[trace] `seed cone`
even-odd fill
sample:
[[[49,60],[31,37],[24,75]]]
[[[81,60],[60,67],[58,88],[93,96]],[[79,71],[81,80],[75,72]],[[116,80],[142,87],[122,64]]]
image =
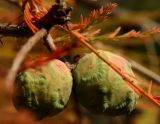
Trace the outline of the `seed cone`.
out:
[[[54,60],[42,66],[37,67],[33,69],[28,69],[23,71],[18,74],[17,75],[15,83],[15,90],[13,100],[14,104],[17,109],[24,109],[31,110],[39,119],[43,118],[47,116],[51,116],[56,114],[63,110],[67,103],[69,99],[71,93],[72,87],[72,76],[70,71],[64,63],[59,60]]]
[[[80,59],[73,73],[75,85],[76,94],[78,99],[80,103],[90,111],[94,113],[114,116],[131,112],[135,107],[138,96],[135,93],[127,84],[117,72],[116,72],[99,58],[93,53],[91,53],[86,55]],[[132,71],[131,66],[128,61],[121,57],[112,53],[105,51],[99,50],[99,53],[117,66],[124,72],[134,76],[133,72]]]

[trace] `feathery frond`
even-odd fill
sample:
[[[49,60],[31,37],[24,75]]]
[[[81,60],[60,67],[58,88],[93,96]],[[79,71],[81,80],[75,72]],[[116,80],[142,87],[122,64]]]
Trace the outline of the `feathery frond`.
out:
[[[86,16],[86,18],[81,15],[80,17],[81,23],[79,24],[83,25],[83,28],[80,30],[83,30],[94,24],[100,23],[106,20],[108,16],[109,15],[110,15],[113,10],[114,9],[118,6],[117,5],[116,3],[110,3],[105,7],[101,7],[100,9],[91,11],[91,12],[87,18]]]

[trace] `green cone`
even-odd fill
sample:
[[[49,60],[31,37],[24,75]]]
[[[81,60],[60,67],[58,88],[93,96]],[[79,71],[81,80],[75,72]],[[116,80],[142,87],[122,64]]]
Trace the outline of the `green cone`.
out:
[[[67,103],[69,99],[71,93],[72,87],[72,76],[70,71],[64,63],[59,60],[53,60],[45,65],[37,67],[34,69],[28,69],[24,71],[17,74],[15,85],[15,95],[13,99],[14,104],[17,109],[25,109],[30,110],[35,113],[38,118],[42,118],[47,116],[51,116],[56,114],[63,110]]]
[[[135,93],[127,84],[122,78],[119,74],[118,74],[99,58],[93,53],[89,53],[91,54],[87,54],[79,60],[77,66],[73,72],[74,79],[75,83],[75,88],[77,97],[80,103],[90,111],[94,113],[101,114],[109,115],[113,116],[117,115],[124,114],[131,112],[135,107],[138,96]],[[131,75],[134,75],[132,71],[131,66],[126,60],[119,56],[109,52],[99,50],[99,53],[105,57],[110,61],[119,67],[123,71]]]

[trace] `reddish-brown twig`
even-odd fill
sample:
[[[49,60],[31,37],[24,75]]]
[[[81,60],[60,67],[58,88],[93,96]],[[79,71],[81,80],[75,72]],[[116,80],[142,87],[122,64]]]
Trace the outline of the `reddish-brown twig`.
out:
[[[134,91],[137,90],[143,95],[158,106],[159,108],[160,106],[160,102],[156,100],[153,96],[147,93],[141,88],[139,87],[134,83],[135,81],[131,79],[127,76],[120,70],[119,69],[118,67],[104,57],[100,54],[99,53],[94,47],[89,44],[85,37],[78,32],[74,31],[70,31],[71,35],[75,36],[79,41],[80,41],[93,52],[102,60],[107,64],[115,71],[126,81],[129,86],[131,86],[131,87]]]

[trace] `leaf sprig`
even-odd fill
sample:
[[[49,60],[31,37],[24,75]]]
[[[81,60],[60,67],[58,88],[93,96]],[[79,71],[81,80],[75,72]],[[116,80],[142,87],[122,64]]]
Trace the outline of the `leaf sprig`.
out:
[[[121,27],[116,28],[113,32],[112,32],[101,35],[99,35],[91,38],[94,40],[99,40],[106,41],[110,40],[115,41],[123,40],[132,39],[140,39],[151,38],[152,36],[160,33],[160,28],[156,27],[154,27],[149,30],[144,32],[136,31],[134,29],[126,33],[119,35],[120,31],[121,31]]]
[[[91,11],[88,17],[83,17],[83,15],[80,16],[80,24],[84,26],[81,28],[81,32],[93,25],[104,22],[107,18],[108,20],[108,15],[110,15],[113,10],[117,7],[117,4],[115,3],[110,3],[105,7],[101,7],[100,9]]]

